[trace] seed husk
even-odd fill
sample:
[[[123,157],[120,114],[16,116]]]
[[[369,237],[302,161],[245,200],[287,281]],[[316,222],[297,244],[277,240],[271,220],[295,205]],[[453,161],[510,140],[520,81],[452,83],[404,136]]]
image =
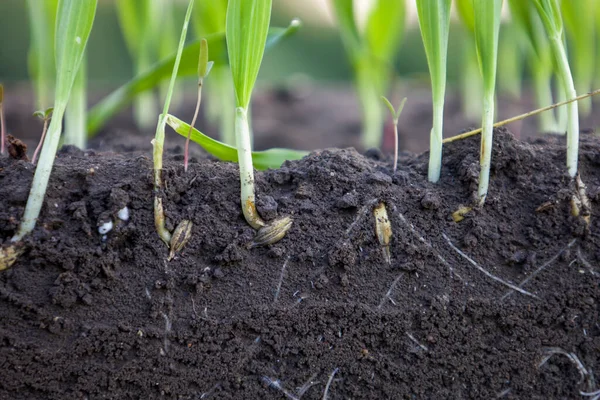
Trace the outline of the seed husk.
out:
[[[373,209],[373,213],[375,218],[375,232],[379,243],[382,247],[383,252],[387,263],[391,264],[390,242],[392,235],[392,231],[390,221],[387,212],[386,208],[385,203],[381,202]]]
[[[452,213],[452,219],[457,223],[462,221],[468,213],[472,211],[471,207],[464,206],[459,207],[456,211]]]
[[[292,218],[288,217],[284,217],[271,223],[271,224],[261,227],[257,232],[252,242],[249,247],[251,248],[266,245],[273,244],[281,240],[285,236],[287,232],[291,227],[293,222]]]
[[[23,252],[22,248],[18,248],[18,247],[14,245],[4,247],[0,247],[0,271],[6,270],[12,266]]]
[[[169,262],[175,257],[176,253],[180,252],[185,246],[191,237],[192,227],[193,225],[191,221],[187,220],[182,220],[175,229],[173,233],[169,244],[170,248],[170,253],[168,259]]]
[[[591,204],[587,195],[586,186],[581,179],[579,173],[575,178],[575,186],[576,190],[571,199],[571,214],[576,217],[582,217],[585,222],[589,225],[590,221],[591,211]]]

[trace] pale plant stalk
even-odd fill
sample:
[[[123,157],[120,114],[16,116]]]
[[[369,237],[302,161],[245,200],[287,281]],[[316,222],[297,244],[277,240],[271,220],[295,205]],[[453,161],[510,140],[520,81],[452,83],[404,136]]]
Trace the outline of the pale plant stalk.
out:
[[[32,164],[36,164],[37,157],[40,151],[45,138],[48,126],[49,120],[49,118],[44,118],[43,127],[41,138],[36,148],[32,158]]]
[[[237,107],[235,119],[236,144],[238,155],[238,161],[240,170],[241,198],[242,211],[246,220],[254,229],[258,229],[264,226],[265,224],[258,214],[255,204],[254,174],[251,150],[250,130],[248,119],[247,110],[242,107]]]
[[[493,140],[494,119],[495,95],[493,91],[489,93],[484,94],[483,106],[482,127],[482,133],[480,149],[480,169],[478,193],[480,201],[480,206],[484,203],[487,195],[489,184],[489,178],[491,163],[491,159]]]
[[[195,125],[199,111],[200,106],[202,97],[202,92],[203,80],[204,79],[200,78],[198,84],[197,101],[193,117],[190,126],[186,140],[184,152],[184,170],[186,173],[188,169],[189,157],[189,146],[191,134],[192,130]]]
[[[86,57],[84,56],[79,70],[76,76],[67,108],[65,112],[65,121],[64,144],[76,146],[81,149],[85,149],[87,135],[86,131],[87,99],[86,95],[87,77],[86,69],[87,67]]]
[[[578,102],[571,102],[566,107],[568,117],[567,122],[567,167],[569,175],[573,178],[577,175],[578,166],[579,132],[579,123]],[[561,81],[567,98],[575,98],[577,95],[569,65],[567,55],[560,36],[552,36],[550,40],[556,59],[558,72],[560,76],[565,77]]]
[[[164,211],[162,200],[160,196],[160,190],[162,183],[163,151],[164,147],[166,119],[168,115],[169,108],[176,80],[182,53],[188,29],[189,22],[194,3],[194,0],[190,0],[187,9],[183,25],[179,42],[178,49],[163,109],[163,113],[159,117],[155,134],[155,138],[152,140],[153,150],[154,180],[154,192],[155,196],[154,203],[154,210],[155,228],[162,241],[169,246],[172,236],[166,227]]]
[[[37,218],[40,213],[51,172],[54,160],[58,146],[62,129],[62,120],[66,107],[66,102],[62,101],[56,101],[54,109],[54,113],[57,117],[52,119],[48,128],[47,137],[43,142],[40,158],[34,175],[31,189],[26,206],[25,211],[17,232],[10,241],[17,242],[34,229]]]

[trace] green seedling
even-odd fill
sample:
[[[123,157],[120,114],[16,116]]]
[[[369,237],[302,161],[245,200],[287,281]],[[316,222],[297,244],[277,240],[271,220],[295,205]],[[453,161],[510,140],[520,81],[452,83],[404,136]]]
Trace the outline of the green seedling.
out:
[[[513,0],[508,0],[511,17],[516,32],[525,46],[526,61],[533,84],[533,88],[538,107],[545,107],[554,103],[552,91],[552,79],[554,68],[552,51],[544,27],[535,7],[531,1]],[[540,130],[544,132],[560,132],[561,128],[556,117],[556,112],[552,111],[538,114]]]
[[[83,58],[85,49],[92,27],[96,10],[97,0],[59,0],[57,17],[55,43],[56,69],[56,87],[53,117],[48,128],[47,138],[44,142],[23,217],[21,221],[17,232],[12,239],[12,242],[18,242],[34,228],[41,209],[57,149],[62,129],[62,121],[76,75]]]
[[[117,0],[115,4],[119,22],[123,36],[134,65],[134,74],[138,76],[148,71],[156,60],[158,45],[160,38],[158,34],[162,29],[157,29],[159,21],[155,3],[159,0]],[[154,123],[154,112],[157,108],[156,100],[153,92],[138,93],[134,101],[134,118],[139,127],[144,130],[150,129]]]
[[[558,0],[532,0],[537,8],[547,34],[549,38],[550,44],[555,61],[556,71],[567,98],[575,98],[577,95],[567,56],[566,49],[564,43],[563,22]],[[569,175],[573,178],[576,176],[578,168],[578,157],[579,137],[578,102],[572,102],[567,105],[567,113],[568,117],[567,126],[567,167]]]
[[[222,142],[231,145],[235,145],[235,139],[234,122],[235,118],[234,111],[235,97],[231,73],[227,64],[221,64],[215,66],[211,72],[211,78],[206,87],[208,98],[206,113],[208,121],[215,124],[218,128],[219,134]],[[225,31],[226,27],[227,0],[201,1],[193,15],[193,24],[197,37],[205,37]],[[223,41],[216,43],[222,47],[216,52],[226,53],[226,43]]]
[[[593,39],[596,34],[595,16],[597,4],[597,0],[561,0],[560,5],[561,11],[564,22],[565,33],[568,40],[571,61],[573,66],[573,77],[577,92],[581,93],[585,93],[591,90],[596,73],[594,64],[595,60],[593,56],[596,52],[596,45]],[[591,110],[591,101],[589,99],[579,103],[580,106],[579,111],[582,117],[590,114]]]
[[[416,0],[420,30],[424,45],[431,79],[433,106],[433,126],[430,137],[430,152],[428,178],[430,182],[436,182],[440,179],[442,156],[443,121],[446,77],[447,53],[450,19],[451,0]]]
[[[401,102],[397,110],[396,111],[391,103],[386,97],[382,96],[382,99],[388,108],[392,117],[394,126],[394,155],[393,172],[396,172],[397,168],[398,158],[398,121],[403,109],[407,99],[408,98],[404,98]]]
[[[516,24],[513,20],[509,20],[501,25],[501,33],[499,37],[498,51],[501,56],[498,60],[498,93],[507,95],[512,99],[519,102],[522,96],[524,61],[524,55],[526,46],[519,31],[515,26]]]
[[[405,25],[406,8],[404,0],[375,0],[367,16],[364,30],[357,27],[353,0],[332,0],[343,43],[353,69],[355,87],[361,104],[363,116],[363,144],[365,148],[377,147],[381,145],[385,115],[384,111],[378,99],[387,87],[393,72],[393,61],[398,48]]]
[[[177,53],[159,62],[146,72],[137,76],[111,93],[92,108],[88,115],[88,138],[93,136],[119,111],[131,103],[136,96],[151,90],[170,78],[174,69]],[[180,64],[177,71],[178,77],[186,77],[197,76],[200,40],[192,40],[184,48],[180,58]],[[211,53],[211,58],[214,63],[213,68],[227,64],[227,57],[224,32],[206,37]],[[266,48],[271,49],[285,39],[297,32],[301,26],[301,22],[295,18],[287,28],[270,28]]]
[[[73,85],[69,102],[65,114],[65,128],[63,145],[74,145],[81,149],[85,149],[87,140],[86,126],[87,114],[87,63],[84,55]]]
[[[493,139],[493,130],[495,103],[495,92],[499,34],[502,4],[502,0],[473,0],[473,9],[475,17],[475,36],[477,53],[483,81],[483,107],[480,158],[480,170],[478,194],[481,206],[484,202],[488,191]]]
[[[473,50],[476,46],[475,39],[475,17],[473,7],[473,0],[455,0],[456,10],[461,22],[463,34],[461,48],[461,64],[465,71],[460,74],[460,90],[462,110],[467,120],[473,122],[477,121],[481,118],[482,110],[482,105],[483,89],[481,80],[472,78],[480,73],[477,55]]]
[[[58,0],[27,0],[31,29],[31,44],[29,54],[29,65],[30,75],[35,84],[37,98],[36,103],[41,110],[50,107],[54,90],[55,80],[54,44],[56,28],[55,30]],[[63,144],[71,144],[85,149],[86,143],[87,94],[86,69],[86,62],[84,57],[71,89],[70,100],[65,112],[65,131],[63,137]]]
[[[236,112],[235,123],[236,143],[240,173],[241,195],[241,203],[243,214],[249,225],[258,231],[257,238],[266,238],[269,240],[260,240],[257,244],[271,244],[283,238],[292,225],[291,218],[282,218],[267,226],[257,212],[255,201],[255,191],[248,111],[252,93],[264,54],[271,14],[272,0],[230,0],[228,5],[226,21],[226,35],[228,52],[236,96]]]
[[[43,122],[43,127],[41,137],[37,147],[34,152],[31,163],[35,165],[38,155],[41,149],[44,142],[49,122],[52,117],[53,108],[49,108],[44,111],[36,111],[32,116],[40,118]]]
[[[36,108],[43,110],[51,106],[54,97],[55,75],[56,76],[54,47],[56,18],[58,7],[58,0],[27,0],[26,4],[28,12],[31,42],[28,57],[28,64],[30,77],[34,83],[36,98]]]
[[[208,61],[208,45],[206,39],[202,39],[200,42],[199,61],[198,66],[198,84],[197,101],[192,121],[187,134],[184,153],[184,169],[187,173],[188,166],[190,137],[197,118],[201,102],[203,82],[211,70],[213,63]]]
[[[4,86],[0,83],[0,155],[4,154],[6,150],[6,134],[5,119],[3,107],[4,103]]]
[[[239,162],[237,148],[218,141],[204,134],[176,117],[172,115],[168,115],[166,122],[176,132],[185,138],[191,131],[190,140],[200,145],[206,151],[213,156],[222,161],[235,162]],[[280,168],[283,163],[288,160],[298,160],[309,154],[308,152],[288,149],[276,148],[263,151],[254,151],[251,153],[253,165],[256,169],[261,170]]]
[[[194,3],[194,0],[190,0],[187,9],[182,29],[178,47],[171,73],[171,77],[164,104],[163,111],[159,118],[156,129],[155,137],[152,141],[153,149],[154,179],[154,210],[155,228],[160,238],[169,248],[173,249],[172,244],[172,233],[166,228],[165,219],[165,215],[161,196],[162,180],[163,154],[166,121],[175,84],[178,74],[179,67],[182,56],[189,23]],[[186,224],[190,221],[183,220],[175,230],[176,233],[182,231],[181,224]],[[175,242],[180,243],[179,238]]]

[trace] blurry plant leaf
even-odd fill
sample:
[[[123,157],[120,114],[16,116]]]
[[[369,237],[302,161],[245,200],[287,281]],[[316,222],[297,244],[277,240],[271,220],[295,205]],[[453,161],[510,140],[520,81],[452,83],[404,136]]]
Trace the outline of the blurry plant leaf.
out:
[[[349,56],[353,63],[355,63],[356,59],[363,50],[362,40],[357,28],[353,8],[353,0],[333,0],[334,10],[338,24],[343,43]]]
[[[250,102],[251,96],[262,61],[264,53],[271,16],[272,0],[229,0],[226,24],[226,37],[230,64],[236,95],[237,106],[247,109]]]
[[[155,64],[150,70],[136,77],[110,94],[93,107],[88,114],[88,132],[91,137],[115,114],[132,101],[135,96],[146,91],[151,90],[163,81],[169,79],[175,62],[175,53],[172,56]],[[196,76],[198,71],[199,47],[200,40],[194,40],[187,44],[184,48],[178,73],[178,77],[191,76]],[[225,36],[223,32],[206,37],[208,45],[211,50],[211,58],[216,66],[227,64],[227,59],[225,48]],[[286,28],[270,28],[266,47],[270,48],[296,32],[300,26],[299,21],[295,20]]]
[[[475,30],[475,16],[473,8],[473,0],[455,0],[456,8],[458,14],[462,23],[469,33],[470,34],[474,34]],[[516,0],[522,3],[527,3],[527,0]]]
[[[405,1],[401,0],[378,0],[375,3],[368,17],[364,35],[370,53],[378,60],[385,63],[390,63],[393,57],[397,52],[405,27],[406,13]]]
[[[297,160],[303,158],[309,152],[278,148],[274,148],[263,151],[256,151],[252,152],[252,158],[254,167],[260,170],[265,170],[271,168],[279,168],[286,160]],[[238,162],[238,153],[236,148],[225,144],[209,137],[194,128],[192,128],[190,139],[201,146],[210,154],[222,161]],[[172,115],[167,115],[167,124],[183,137],[186,138],[191,126]]]
[[[197,5],[193,17],[193,23],[196,34],[200,37],[209,35],[225,31],[226,25],[227,0],[202,0]]]

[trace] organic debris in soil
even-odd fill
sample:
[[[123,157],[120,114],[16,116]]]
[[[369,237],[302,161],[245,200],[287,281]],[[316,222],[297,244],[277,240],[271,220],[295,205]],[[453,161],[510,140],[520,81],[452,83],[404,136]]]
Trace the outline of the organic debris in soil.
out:
[[[0,399],[129,398],[206,399],[210,398],[321,399],[326,390],[328,399],[421,398],[579,398],[579,393],[597,390],[600,381],[599,260],[600,142],[589,134],[581,136],[580,170],[592,207],[590,225],[570,215],[569,180],[564,171],[565,145],[552,138],[523,144],[506,131],[495,132],[490,192],[485,207],[472,209],[459,224],[451,218],[454,211],[474,204],[478,175],[478,141],[477,137],[445,146],[442,179],[437,185],[426,182],[427,154],[403,158],[395,175],[387,163],[363,157],[352,149],[315,151],[305,158],[256,175],[259,210],[267,220],[283,215],[293,217],[295,223],[282,241],[272,246],[249,248],[255,232],[245,223],[239,205],[237,165],[206,160],[191,163],[186,175],[180,161],[168,161],[164,172],[167,227],[187,218],[193,227],[188,245],[168,263],[168,248],[160,241],[153,227],[151,161],[145,156],[69,151],[58,154],[38,227],[26,241],[26,251],[12,268],[0,274],[0,358],[4,377],[0,382]],[[10,238],[23,211],[34,169],[28,162],[0,159],[0,238]],[[375,234],[373,208],[384,202],[391,226],[390,265]],[[108,220],[115,223],[104,239],[97,228]],[[116,217],[125,204],[130,211],[127,222]]]

